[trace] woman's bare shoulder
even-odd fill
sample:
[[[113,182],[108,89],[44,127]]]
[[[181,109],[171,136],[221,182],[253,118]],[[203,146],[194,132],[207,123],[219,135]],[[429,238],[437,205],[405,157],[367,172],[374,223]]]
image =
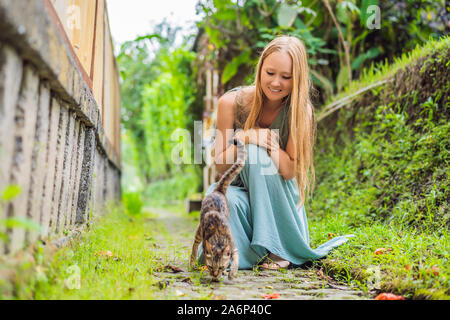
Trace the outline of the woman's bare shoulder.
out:
[[[245,86],[247,87],[242,87],[236,90],[232,90],[227,92],[220,97],[218,101],[218,115],[223,116],[232,120],[236,117],[240,119],[237,120],[243,120],[249,112],[253,100],[254,92],[254,87],[250,86]]]
[[[232,128],[233,126],[235,114],[234,108],[236,96],[236,91],[231,91],[233,92],[228,92],[224,94],[218,99],[217,112],[217,129],[225,129]]]
[[[227,107],[231,105],[234,105],[236,99],[237,93],[237,91],[228,91],[220,97],[218,101],[219,105],[221,105]]]
[[[238,100],[239,100],[239,104],[246,109],[249,109],[253,100],[255,92],[255,87],[253,86],[245,86],[247,87],[242,87],[239,93]]]

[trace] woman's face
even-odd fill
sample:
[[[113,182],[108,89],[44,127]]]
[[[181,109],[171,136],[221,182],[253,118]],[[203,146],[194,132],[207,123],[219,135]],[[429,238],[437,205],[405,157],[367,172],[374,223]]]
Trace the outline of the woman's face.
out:
[[[275,51],[266,57],[263,63],[261,73],[261,84],[263,92],[269,101],[279,101],[288,95],[291,91],[293,86],[292,71],[292,59],[288,53],[281,51]]]

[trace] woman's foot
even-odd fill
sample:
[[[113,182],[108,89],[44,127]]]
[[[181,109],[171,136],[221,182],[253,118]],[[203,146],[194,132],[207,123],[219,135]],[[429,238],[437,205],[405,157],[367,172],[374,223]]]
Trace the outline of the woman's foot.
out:
[[[285,269],[289,267],[290,263],[289,261],[285,260],[282,258],[271,253],[270,254],[268,258],[267,258],[265,262],[261,264],[261,268],[263,269],[272,270],[276,270]]]

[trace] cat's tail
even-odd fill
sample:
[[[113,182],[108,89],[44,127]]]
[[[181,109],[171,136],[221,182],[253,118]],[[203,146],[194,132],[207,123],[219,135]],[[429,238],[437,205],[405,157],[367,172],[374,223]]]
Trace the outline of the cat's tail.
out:
[[[225,195],[228,187],[234,179],[241,171],[245,164],[247,153],[245,146],[242,142],[237,139],[233,138],[230,142],[237,146],[237,159],[235,163],[225,172],[219,181],[215,189],[214,190],[222,193]]]

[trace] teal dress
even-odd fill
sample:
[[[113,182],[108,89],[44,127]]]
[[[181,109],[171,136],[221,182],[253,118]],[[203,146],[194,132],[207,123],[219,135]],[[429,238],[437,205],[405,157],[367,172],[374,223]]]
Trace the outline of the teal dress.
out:
[[[256,145],[248,144],[246,164],[227,190],[226,196],[230,209],[230,223],[235,242],[239,252],[239,269],[251,269],[265,258],[270,252],[296,265],[301,265],[309,260],[323,258],[332,249],[346,242],[351,235],[336,237],[314,249],[310,247],[309,233],[306,213],[304,206],[298,207],[299,192],[295,178],[287,181],[278,173],[275,165],[265,149]],[[280,129],[280,147],[285,150],[289,133],[289,106],[284,106],[279,113],[269,129]],[[208,187],[207,194],[211,193],[217,184],[217,182]],[[204,264],[204,258],[200,248],[200,255],[199,262]],[[234,128],[240,126],[238,120]]]

